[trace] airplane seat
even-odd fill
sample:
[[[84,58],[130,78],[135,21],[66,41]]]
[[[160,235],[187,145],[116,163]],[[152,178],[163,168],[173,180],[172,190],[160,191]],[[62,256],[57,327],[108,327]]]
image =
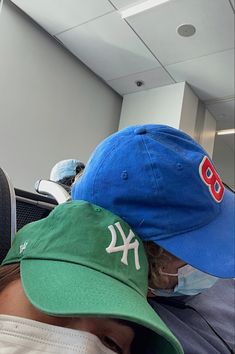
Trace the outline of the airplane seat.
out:
[[[5,257],[10,247],[16,232],[16,201],[15,192],[12,184],[8,176],[4,170],[0,168],[0,264]]]
[[[55,206],[59,204],[70,200],[71,198],[69,193],[58,183],[47,180],[38,180],[35,185],[35,189],[38,194],[37,194],[19,189],[15,189],[16,199],[17,230],[17,231],[27,224],[31,222],[36,221],[48,216],[51,211]]]
[[[57,203],[60,204],[68,201],[71,200],[71,196],[69,192],[65,188],[67,187],[65,186],[64,186],[59,183],[49,180],[39,179],[35,184],[35,189],[37,193],[51,197],[56,200]]]
[[[10,248],[16,232],[28,223],[36,221],[48,216],[51,211],[56,205],[67,201],[71,199],[70,194],[60,185],[58,183],[47,180],[39,180],[36,184],[36,191],[41,194],[37,194],[26,191],[20,189],[14,188],[7,174],[0,167],[0,265]]]
[[[56,200],[52,198],[47,197],[26,191],[19,189],[15,189],[16,199],[16,204],[17,226],[17,231],[27,224],[31,222],[37,221],[45,217],[47,217],[57,204]]]

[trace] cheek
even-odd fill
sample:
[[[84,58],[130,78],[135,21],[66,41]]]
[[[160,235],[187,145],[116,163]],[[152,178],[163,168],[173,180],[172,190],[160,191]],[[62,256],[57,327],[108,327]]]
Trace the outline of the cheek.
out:
[[[121,348],[125,349],[125,353],[129,353],[132,343],[135,337],[135,331],[130,326],[126,325],[121,325],[117,323],[112,323],[114,324],[110,324],[109,329],[110,330],[109,335],[117,342],[115,343],[119,343]]]
[[[166,272],[172,274],[176,274],[178,273],[178,269],[186,265],[186,263],[178,259],[174,259],[169,262],[165,263],[161,266],[161,270],[164,272]],[[178,278],[176,277],[175,277],[176,279]]]
[[[173,289],[177,286],[178,282],[178,277],[168,277],[168,289]]]
[[[157,284],[156,284],[158,289],[166,289],[164,290],[174,289],[174,288],[178,283],[178,277],[174,277],[166,275],[163,275],[159,274]]]
[[[97,336],[104,330],[105,326],[104,327],[105,322],[103,323],[104,320],[102,319],[90,317],[81,317],[79,318],[67,318],[66,327],[69,328],[82,331],[88,332]]]
[[[69,328],[88,332],[96,336],[105,344],[105,339],[106,337],[110,338],[122,348],[125,348],[125,353],[128,353],[135,335],[134,330],[130,327],[126,325],[121,324],[117,321],[111,319],[107,319],[87,317],[82,318],[75,318],[67,319],[66,327]]]
[[[37,319],[36,320],[40,322],[55,326],[64,327],[66,327],[66,320],[65,318],[49,316],[41,313],[37,315]]]
[[[92,330],[93,330],[92,326],[92,322],[90,323],[89,321],[85,321],[81,318],[67,318],[66,324],[65,327],[76,330],[86,331],[94,334]]]

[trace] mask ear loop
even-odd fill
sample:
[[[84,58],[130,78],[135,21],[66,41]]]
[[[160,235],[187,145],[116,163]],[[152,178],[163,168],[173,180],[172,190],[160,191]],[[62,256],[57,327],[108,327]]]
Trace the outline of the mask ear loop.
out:
[[[152,295],[157,296],[157,292],[156,289],[150,288],[152,287],[148,287],[148,289]]]
[[[178,277],[178,273],[171,273],[163,272],[160,268],[159,270],[159,274],[163,275],[174,276],[174,277]]]

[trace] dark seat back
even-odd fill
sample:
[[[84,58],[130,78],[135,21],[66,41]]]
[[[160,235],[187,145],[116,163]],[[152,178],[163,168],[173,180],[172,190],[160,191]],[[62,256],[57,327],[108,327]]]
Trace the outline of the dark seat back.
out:
[[[16,202],[14,189],[10,180],[6,173],[0,167],[0,263],[5,257],[10,247],[15,234],[16,226]]]
[[[51,211],[57,204],[56,200],[48,197],[45,197],[41,195],[28,192],[19,189],[15,189],[16,199],[16,204],[17,226],[17,231],[27,224],[31,222],[39,220],[49,215]]]
[[[14,189],[10,180],[6,173],[0,168],[0,265],[11,246],[15,233],[25,225],[31,222],[36,221],[48,216],[52,209],[58,204],[56,199],[38,194],[36,194],[18,189]]]

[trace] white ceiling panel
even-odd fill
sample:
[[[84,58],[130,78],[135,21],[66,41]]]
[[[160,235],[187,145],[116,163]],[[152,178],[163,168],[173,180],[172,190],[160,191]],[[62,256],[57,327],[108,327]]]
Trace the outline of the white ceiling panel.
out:
[[[137,3],[142,2],[143,1],[137,0],[110,0],[117,9],[122,9],[120,8],[128,7]]]
[[[203,100],[208,100],[216,98],[221,98],[234,95],[234,49],[207,56],[184,62],[172,65],[166,67],[168,71],[177,82],[186,81],[190,84],[198,96]]]
[[[235,118],[234,114],[235,106],[235,99],[230,99],[232,100],[224,101],[222,100],[213,104],[206,105],[208,109],[216,119],[217,121],[217,129],[227,129],[234,128],[235,126]]]
[[[152,70],[134,74],[117,79],[112,80],[107,82],[113,89],[122,95],[126,94],[131,93],[158,87],[173,84],[174,80],[169,76],[163,68],[159,67]],[[141,81],[144,83],[142,86],[138,87],[136,83],[137,81]]]
[[[126,23],[123,21],[118,13],[112,13],[63,33],[57,37],[63,44],[93,71],[105,80],[110,80],[161,66],[156,59],[139,39]]]
[[[22,9],[26,13],[44,28],[51,34],[55,34],[61,32],[65,30],[81,24],[99,16],[101,16],[107,13],[115,10],[114,8],[108,0],[46,0],[12,0],[12,2]]]
[[[128,18],[127,20],[160,61],[164,65],[172,64],[232,48],[234,47],[234,16],[232,8],[228,0],[178,0],[176,1],[170,1],[146,11]],[[193,24],[196,28],[196,33],[191,37],[183,37],[179,36],[176,30],[178,26],[184,24]]]

